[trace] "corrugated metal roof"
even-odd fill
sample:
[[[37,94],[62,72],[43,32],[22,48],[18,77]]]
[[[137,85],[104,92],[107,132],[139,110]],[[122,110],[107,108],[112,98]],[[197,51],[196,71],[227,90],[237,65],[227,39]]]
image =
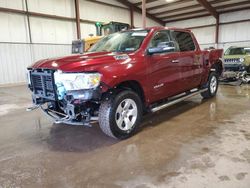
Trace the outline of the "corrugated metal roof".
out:
[[[248,9],[250,10],[250,0],[173,0],[169,2],[166,0],[147,0],[146,3],[147,12],[163,22],[167,22],[179,20],[183,20],[192,18],[202,16],[212,15],[208,8],[203,6],[201,2],[208,2],[212,9],[216,11],[217,14],[221,13],[231,11],[243,10]],[[141,9],[141,0],[123,0],[122,2],[127,5],[128,3],[136,7]],[[99,1],[106,2],[113,4],[115,0],[110,1],[108,0],[101,0]],[[122,4],[120,0],[119,3]]]

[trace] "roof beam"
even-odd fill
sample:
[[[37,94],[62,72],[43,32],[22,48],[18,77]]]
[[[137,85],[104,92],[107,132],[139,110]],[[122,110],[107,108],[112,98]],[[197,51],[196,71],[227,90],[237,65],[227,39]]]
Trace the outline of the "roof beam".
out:
[[[146,4],[157,1],[158,0],[147,0],[146,3]],[[139,2],[137,3],[133,3],[133,5],[138,6],[139,6],[143,3]]]
[[[111,7],[124,9],[128,10],[129,8],[117,5],[116,5],[109,3],[101,1],[95,0],[84,0],[92,3],[100,4],[101,5],[105,5]]]
[[[232,8],[238,6],[246,5],[250,5],[250,1],[248,0],[247,1],[243,1],[241,2],[228,4],[220,6],[214,7],[217,9],[231,8],[232,6]]]
[[[133,7],[130,7],[130,25],[133,30],[134,27],[134,12]]]
[[[202,10],[190,11],[183,13],[179,14],[181,13],[177,14],[176,14],[168,16],[161,17],[162,21],[163,20],[179,17],[182,16],[186,16],[194,14],[203,13],[205,13],[207,11],[203,9]]]
[[[146,26],[146,0],[142,0],[142,25],[144,29]]]
[[[24,10],[20,10],[7,8],[0,7],[0,12],[9,13],[24,15],[27,15],[35,17],[46,18],[58,20],[67,21],[75,22],[77,20],[74,18],[61,16],[46,14],[34,12],[29,12]],[[88,23],[95,24],[97,21],[90,20],[80,19],[80,22],[84,23]]]
[[[219,18],[219,15],[215,8],[211,6],[209,2],[206,0],[197,0],[197,2],[203,6],[209,13],[217,19]]]
[[[139,12],[137,13],[142,13],[142,9],[138,7],[137,7],[133,4],[126,0],[116,0],[122,4],[127,6],[128,7],[133,7],[134,11]],[[165,26],[165,22],[160,19],[156,17],[152,14],[146,12],[146,16],[151,19],[155,21],[161,25]]]
[[[165,4],[167,3],[159,5],[148,8],[146,9],[149,11],[157,9],[166,8],[164,7],[174,6],[189,2],[193,2],[193,0],[181,0],[177,1],[169,3]]]
[[[153,15],[157,16],[161,16],[160,15],[168,13],[168,14],[173,13],[180,11],[190,10],[191,9],[198,8],[202,7],[198,4],[196,5],[192,5],[184,7],[178,8],[168,10],[160,11],[162,12],[156,11],[158,12]]]
[[[214,8],[218,9],[232,8],[234,8],[232,7],[246,5],[250,5],[250,1],[244,1],[242,2],[236,3],[224,5],[218,6]],[[186,13],[181,13],[183,14],[177,14],[169,16],[164,17],[160,18],[166,22],[167,20],[165,19],[170,19],[174,16],[177,16],[175,17],[186,15]],[[250,9],[250,7],[241,7],[243,8],[234,9],[227,11],[219,11],[219,13],[224,13],[237,10],[245,10]],[[201,13],[202,11],[203,10],[197,11],[199,10],[191,12],[189,12],[190,14],[195,13]],[[173,21],[180,20],[191,19],[188,17],[186,18],[178,19],[178,18],[175,20]],[[215,4],[216,2],[217,1],[212,1],[211,4]],[[170,12],[165,12],[168,13]],[[172,21],[171,19],[170,22]]]
[[[164,21],[168,21],[165,19],[171,19],[171,18],[183,16],[193,14],[204,13],[204,9],[201,10],[197,10],[195,11],[189,10],[191,11],[186,11],[183,13],[178,13],[169,15],[169,16],[167,15],[163,17],[160,18]],[[218,6],[214,8],[216,8],[219,13],[223,12],[223,9],[228,8],[232,8],[236,6],[243,5],[250,5],[250,1],[245,1],[243,2],[230,4]],[[243,9],[249,9],[250,7],[243,7]],[[222,9],[222,11],[218,11],[218,10]],[[170,12],[165,12],[168,13]]]
[[[75,0],[75,7],[76,21],[77,36],[77,39],[81,39],[81,30],[80,17],[79,0]]]
[[[215,45],[216,49],[219,41],[219,36],[220,22],[219,24],[220,20],[219,18],[217,19],[216,20],[216,28],[215,37],[215,41],[216,47]]]
[[[30,24],[31,26],[30,22],[30,18],[29,14],[25,15],[27,16],[27,20],[28,32],[30,43],[34,43],[32,41],[32,39],[31,29]],[[29,1],[25,0],[25,3],[26,11],[29,12],[29,9],[28,2]]]
[[[187,17],[177,19],[169,20],[167,21],[169,22],[173,22],[186,20],[191,19],[203,17],[210,16],[212,15],[210,13],[206,13],[206,14],[199,15]]]
[[[215,8],[220,9],[222,9],[221,11],[218,12],[221,14],[231,12],[233,12],[245,10],[250,10],[250,1],[243,1],[245,2],[233,3],[235,4],[222,5]],[[202,15],[198,15],[189,17],[180,18],[169,20],[163,20],[166,22],[172,22],[186,20],[194,18],[198,18],[201,17],[210,16],[210,14],[206,14]],[[239,8],[235,8],[233,7],[239,5],[237,6],[242,5],[247,5],[247,6]],[[229,10],[222,10],[224,9],[222,8],[233,8]],[[176,14],[176,18],[178,16],[181,16],[181,14],[177,15]],[[223,24],[225,23],[221,23],[219,24]]]
[[[199,4],[194,4],[196,5],[184,6],[186,7],[177,8],[168,10],[160,11],[156,11],[158,12],[153,14],[156,16],[160,16],[160,15],[168,13],[168,14],[177,12],[178,11],[184,11],[192,9],[200,8],[201,6],[202,8],[204,7]],[[209,3],[214,4],[229,1],[227,0],[214,0]],[[168,7],[170,6],[164,5],[160,8]]]
[[[246,7],[239,8],[233,9],[232,9],[224,11],[220,11],[220,14],[231,12],[239,11],[246,10],[250,10],[250,6]]]

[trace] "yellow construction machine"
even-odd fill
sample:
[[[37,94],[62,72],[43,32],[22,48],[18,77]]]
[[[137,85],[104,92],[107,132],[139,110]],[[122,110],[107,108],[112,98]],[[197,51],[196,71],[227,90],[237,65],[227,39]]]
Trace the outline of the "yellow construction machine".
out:
[[[124,30],[126,30],[130,28],[130,25],[125,23],[117,22],[113,22],[105,23],[97,22],[95,23],[96,29],[96,36],[91,35],[88,37],[80,40],[76,40],[72,41],[72,52],[73,54],[82,53],[86,51],[93,45],[99,41],[102,37],[110,34]]]

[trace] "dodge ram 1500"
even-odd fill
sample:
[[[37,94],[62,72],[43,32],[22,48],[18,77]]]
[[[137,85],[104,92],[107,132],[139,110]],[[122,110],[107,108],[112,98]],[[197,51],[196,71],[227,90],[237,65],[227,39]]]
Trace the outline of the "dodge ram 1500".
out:
[[[40,107],[45,112],[54,118],[57,123],[89,125],[93,121],[98,121],[101,128],[104,133],[112,137],[120,139],[124,139],[129,137],[136,133],[144,113],[157,111],[195,95],[201,94],[203,98],[210,98],[216,96],[218,85],[218,78],[221,74],[223,70],[223,50],[210,50],[202,51],[199,46],[191,30],[162,27],[151,27],[153,28],[133,29],[116,33],[106,36],[93,46],[86,53],[79,55],[73,55],[59,58],[40,60],[28,68],[28,82],[29,87],[32,92],[34,106],[28,109],[30,110]]]

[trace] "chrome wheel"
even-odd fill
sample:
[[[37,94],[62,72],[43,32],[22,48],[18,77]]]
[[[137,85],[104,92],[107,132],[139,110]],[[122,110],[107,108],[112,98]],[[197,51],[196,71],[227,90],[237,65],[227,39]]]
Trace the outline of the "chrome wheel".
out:
[[[213,95],[216,91],[217,89],[217,79],[214,75],[211,79],[210,84],[210,91]]]
[[[117,125],[121,130],[125,131],[129,131],[133,127],[135,123],[137,118],[138,112],[137,106],[134,100],[130,99],[124,99],[118,106],[115,115],[115,120],[117,124]]]

